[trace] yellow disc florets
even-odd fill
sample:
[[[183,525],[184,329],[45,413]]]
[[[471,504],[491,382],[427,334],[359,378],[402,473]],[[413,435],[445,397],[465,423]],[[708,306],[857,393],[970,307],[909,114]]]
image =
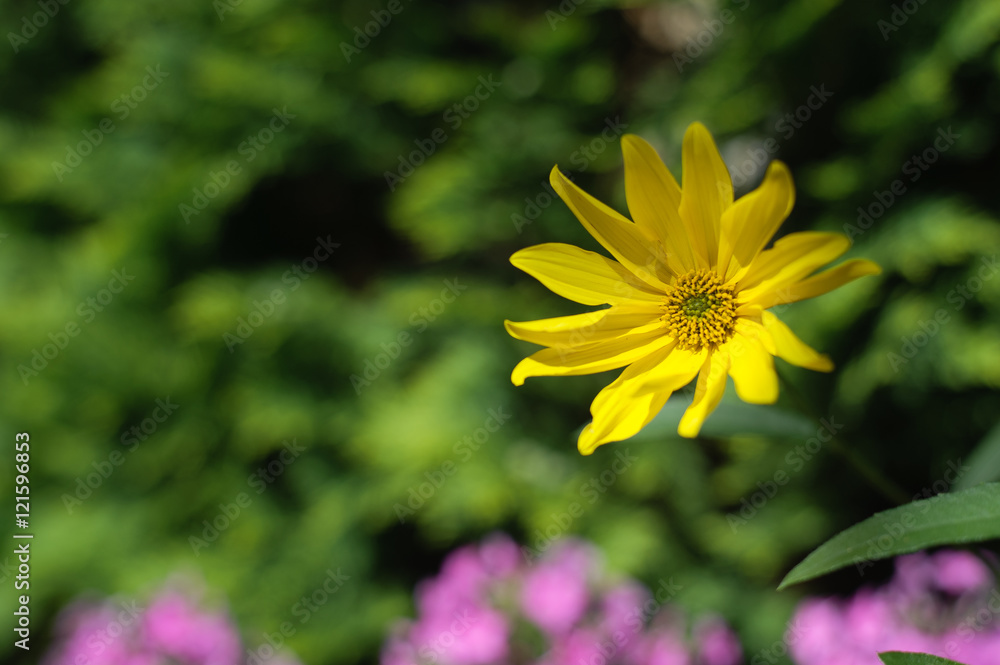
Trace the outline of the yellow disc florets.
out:
[[[694,270],[678,278],[672,289],[666,295],[664,320],[667,324],[670,335],[676,338],[679,348],[696,351],[705,347],[724,343],[732,336],[736,319],[733,287],[724,285],[719,275],[712,270]]]

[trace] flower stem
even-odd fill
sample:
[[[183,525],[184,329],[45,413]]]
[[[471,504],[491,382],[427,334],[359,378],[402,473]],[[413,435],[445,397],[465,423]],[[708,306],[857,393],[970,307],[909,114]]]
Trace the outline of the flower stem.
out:
[[[838,439],[836,435],[831,432],[831,437],[828,443],[832,449],[840,455],[877,491],[885,498],[896,505],[903,505],[911,502],[911,498],[903,489],[869,461]],[[791,399],[803,414],[815,421],[821,420],[816,411],[802,396],[779,370],[778,377]]]

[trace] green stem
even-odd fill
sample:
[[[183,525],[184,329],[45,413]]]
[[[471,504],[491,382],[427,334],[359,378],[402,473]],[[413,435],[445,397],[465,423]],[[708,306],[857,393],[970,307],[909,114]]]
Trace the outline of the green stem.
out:
[[[912,499],[902,488],[884,474],[870,462],[841,441],[831,431],[831,439],[827,442],[833,450],[843,457],[871,486],[890,502],[899,505],[910,503]],[[782,373],[778,372],[779,379],[784,386],[788,395],[803,414],[815,421],[819,421],[820,417]]]

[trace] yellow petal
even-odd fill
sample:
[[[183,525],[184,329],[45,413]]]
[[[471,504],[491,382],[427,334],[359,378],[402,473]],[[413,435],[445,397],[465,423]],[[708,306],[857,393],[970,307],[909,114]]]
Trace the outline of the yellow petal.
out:
[[[730,358],[729,376],[732,376],[737,394],[743,401],[754,404],[773,404],[778,398],[779,387],[772,356],[758,339],[737,333],[726,345]]]
[[[831,269],[756,298],[755,303],[760,305],[766,309],[778,304],[791,303],[821,295],[863,276],[879,274],[881,270],[877,264],[865,259],[853,259],[845,262]]]
[[[697,436],[706,418],[717,406],[724,392],[730,363],[728,353],[723,347],[709,352],[708,356],[699,374],[693,402],[687,409],[682,417],[678,429],[680,435],[687,438],[693,438]]]
[[[775,346],[777,356],[793,365],[817,371],[828,372],[834,370],[834,365],[828,356],[819,353],[804,343],[776,316],[772,312],[765,311],[762,315],[763,324],[770,334]]]
[[[634,385],[643,373],[657,366],[672,351],[673,343],[664,348],[637,361],[624,370],[620,376],[597,395],[591,406],[593,422],[585,426],[578,439],[578,449],[582,455],[591,455],[597,447],[605,443],[622,440],[635,434],[651,420],[662,407],[670,393],[663,395],[651,393],[640,396],[635,396]]]
[[[743,303],[755,302],[758,297],[783,288],[792,283],[800,280],[839,257],[850,248],[850,242],[843,234],[819,232],[801,232],[791,234],[778,240],[772,248],[761,253],[738,284],[738,302]]]
[[[763,312],[759,307],[749,306],[744,306],[748,309],[756,309],[753,313],[743,316],[739,316],[736,321],[735,328],[736,332],[745,336],[756,339],[763,344],[764,348],[772,355],[776,355],[776,349],[771,335],[767,329],[762,325],[760,318]]]
[[[688,235],[699,267],[714,267],[718,254],[718,242],[722,214],[733,204],[733,193],[731,177],[708,130],[700,122],[690,125],[684,136],[682,151],[683,190],[680,214],[687,227]]]
[[[522,385],[526,378],[534,376],[564,376],[590,374],[620,368],[658,350],[673,340],[658,331],[648,333],[630,334],[614,339],[572,348],[549,348],[539,351],[518,363],[512,373],[511,380],[514,385]]]
[[[729,278],[740,268],[751,264],[791,212],[796,197],[790,172],[783,163],[776,161],[771,163],[761,185],[755,190],[737,200],[722,216],[720,241],[719,270]]]
[[[602,429],[598,429],[597,415],[593,422],[585,426],[578,439],[578,450],[582,455],[591,455],[597,447],[606,443],[624,440],[634,435],[653,419],[669,398],[671,392],[662,392],[629,397],[612,402],[607,412],[600,414]]]
[[[629,366],[615,381],[600,392],[592,403],[591,410],[593,422],[585,427],[578,440],[578,448],[582,454],[589,454],[600,445],[629,438],[638,432],[656,415],[673,392],[687,384],[694,378],[707,355],[707,350],[696,354],[676,348],[671,344],[666,347]]]
[[[616,258],[626,268],[639,279],[657,289],[662,289],[669,283],[671,274],[663,261],[662,253],[655,239],[647,235],[635,224],[582,190],[560,172],[555,166],[550,175],[550,182],[555,190],[590,234]]]
[[[685,227],[679,212],[682,196],[681,189],[652,146],[643,139],[635,135],[627,134],[622,137],[622,146],[624,158],[626,196],[630,212],[636,224],[663,243],[666,263],[671,271],[679,275],[694,269],[695,265]]]
[[[599,254],[566,244],[558,243],[548,243],[522,249],[511,256],[510,261],[516,267],[531,275],[556,294],[584,305],[660,303],[664,293],[654,291],[646,284],[638,280],[627,270],[619,264]]]
[[[620,306],[593,312],[526,322],[504,321],[508,334],[518,339],[550,347],[573,347],[613,339],[632,332],[649,332],[663,327],[663,323],[659,318],[661,310],[652,308],[643,309],[629,308]]]
[[[692,351],[684,349],[673,348],[665,359],[645,374],[642,379],[634,388],[638,395],[651,392],[674,391],[688,384],[703,366],[708,356],[709,350]]]

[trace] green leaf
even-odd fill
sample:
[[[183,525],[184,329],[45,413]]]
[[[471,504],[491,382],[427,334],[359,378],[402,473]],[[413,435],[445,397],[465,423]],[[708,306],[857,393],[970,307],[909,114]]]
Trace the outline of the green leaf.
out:
[[[959,492],[939,495],[879,513],[837,535],[812,552],[783,579],[778,589],[817,577],[852,564],[858,567],[860,573],[874,561],[939,545],[982,541],[1000,537],[1000,483],[989,483]]]
[[[883,652],[878,654],[880,658],[885,665],[963,665],[954,661],[928,654],[903,652]]]
[[[958,478],[954,486],[954,490],[968,489],[981,483],[995,481],[1000,479],[1000,423],[983,437],[968,461],[969,469]]]

